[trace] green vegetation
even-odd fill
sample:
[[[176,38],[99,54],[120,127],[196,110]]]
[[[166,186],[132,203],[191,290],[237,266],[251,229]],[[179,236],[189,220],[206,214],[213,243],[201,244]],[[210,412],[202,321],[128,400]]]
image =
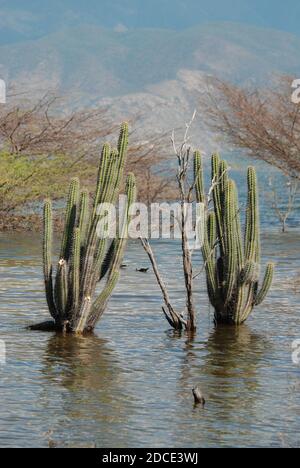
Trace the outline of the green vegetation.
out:
[[[47,197],[51,197],[58,200],[65,196],[66,192],[66,184],[70,177],[78,172],[78,167],[70,157],[63,155],[58,155],[51,157],[31,157],[24,155],[17,154],[17,155],[2,151],[0,154],[0,212],[1,218],[6,220],[9,224],[16,217],[20,215],[26,217],[29,213],[29,209],[28,205],[30,202],[32,208],[37,208],[38,212],[39,202]],[[93,165],[81,161],[80,168],[80,172],[85,179],[89,179],[94,168]]]
[[[128,175],[126,186],[127,203],[124,214],[121,231],[108,247],[108,236],[99,236],[98,227],[105,214],[98,212],[98,205],[106,203],[115,204],[121,185],[127,152],[128,140],[128,124],[123,124],[121,130],[117,149],[112,149],[108,144],[104,145],[100,161],[96,191],[91,212],[89,208],[89,197],[87,191],[80,192],[79,180],[75,177],[71,182],[66,211],[64,232],[62,238],[60,257],[54,282],[53,278],[52,253],[52,206],[50,200],[46,200],[44,207],[44,246],[43,250],[44,274],[47,301],[50,313],[55,322],[55,328],[69,332],[80,333],[93,330],[97,322],[104,312],[108,301],[119,279],[119,272],[127,240],[127,231],[130,218],[129,207],[135,201],[136,193],[136,186],[133,174]],[[100,295],[94,300],[95,291],[98,282],[105,279],[106,282]],[[110,227],[108,220],[105,228],[109,232]]]
[[[228,167],[226,162],[221,160],[218,155],[213,155],[212,160],[212,181],[211,190],[214,206],[214,210],[208,213],[203,247],[202,251],[206,269],[208,294],[215,311],[215,319],[217,323],[225,323],[239,325],[246,321],[255,306],[260,305],[265,298],[272,284],[274,265],[268,263],[262,285],[259,290],[260,262],[260,234],[258,193],[256,173],[254,167],[249,167],[247,180],[248,188],[248,197],[246,213],[244,241],[243,242],[240,215],[240,210],[236,185],[228,176]],[[197,201],[203,203],[206,199],[204,189],[201,155],[197,152],[194,158],[195,181]]]

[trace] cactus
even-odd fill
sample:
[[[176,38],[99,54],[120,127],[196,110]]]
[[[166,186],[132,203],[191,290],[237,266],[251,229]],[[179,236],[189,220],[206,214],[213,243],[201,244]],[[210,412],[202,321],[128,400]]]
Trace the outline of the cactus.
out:
[[[128,125],[124,123],[121,129],[118,148],[112,150],[109,145],[105,144],[101,155],[95,196],[92,211],[89,210],[89,196],[86,190],[80,191],[79,180],[74,178],[71,182],[68,197],[65,220],[65,227],[63,233],[59,260],[54,282],[53,278],[52,253],[52,210],[51,201],[46,200],[44,207],[44,231],[43,254],[45,288],[48,307],[51,315],[55,322],[55,329],[77,333],[81,333],[92,330],[103,313],[110,297],[119,279],[119,271],[126,245],[128,224],[130,220],[130,205],[135,202],[136,190],[135,179],[133,173],[128,176],[126,187],[127,203],[122,221],[121,234],[109,244],[108,236],[99,236],[97,227],[103,215],[98,209],[99,204],[115,204],[120,189],[126,158],[128,142]],[[94,298],[97,285],[100,280],[105,283],[100,294]]]
[[[239,325],[245,322],[251,313],[254,307],[261,304],[267,295],[272,283],[274,268],[272,263],[268,264],[261,288],[259,290],[260,262],[260,245],[258,193],[256,172],[252,166],[248,168],[247,182],[248,186],[248,196],[246,212],[244,240],[242,234],[238,193],[234,181],[229,178],[227,162],[221,160],[219,156],[215,154],[212,158],[212,178],[211,195],[213,200],[214,210],[208,212],[202,252],[205,264],[207,280],[207,286],[210,302],[215,309],[215,322]],[[201,157],[197,151],[194,156],[195,188],[197,201],[202,203],[205,198]]]

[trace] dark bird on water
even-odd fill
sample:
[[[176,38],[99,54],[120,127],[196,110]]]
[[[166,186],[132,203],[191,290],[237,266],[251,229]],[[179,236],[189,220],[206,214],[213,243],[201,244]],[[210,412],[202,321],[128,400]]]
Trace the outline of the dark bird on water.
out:
[[[124,264],[122,264],[121,267],[121,269],[123,269],[127,268],[128,265]]]
[[[206,401],[199,386],[195,386],[197,387],[194,387],[192,391],[193,391],[194,401],[195,399],[195,405],[202,405],[202,407],[204,407],[206,403]]]
[[[143,273],[147,273],[149,270],[149,268],[139,268],[141,269],[136,269],[137,272]]]

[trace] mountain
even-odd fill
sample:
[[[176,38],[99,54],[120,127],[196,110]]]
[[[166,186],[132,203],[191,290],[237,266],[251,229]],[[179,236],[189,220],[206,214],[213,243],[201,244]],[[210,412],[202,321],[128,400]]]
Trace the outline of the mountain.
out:
[[[214,23],[180,31],[161,29],[139,29],[119,32],[94,26],[85,25],[78,28],[64,29],[39,39],[15,44],[8,44],[0,46],[0,76],[10,82],[16,82],[19,86],[37,88],[57,88],[61,93],[72,95],[75,101],[94,102],[103,98],[120,96],[147,90],[149,86],[176,79],[178,71],[183,70],[199,71],[239,83],[252,82],[259,84],[268,81],[275,74],[291,74],[300,75],[300,62],[299,58],[300,38],[288,33],[231,23]]]
[[[0,46],[0,77],[6,80],[8,86],[12,83],[34,96],[49,89],[56,89],[57,93],[68,97],[68,105],[73,108],[84,105],[106,104],[117,119],[126,118],[132,115],[143,114],[146,129],[156,130],[167,129],[181,123],[190,116],[197,104],[196,95],[203,89],[205,75],[212,75],[241,84],[266,85],[277,75],[288,74],[300,76],[300,38],[290,33],[240,24],[218,22],[181,30],[144,28],[128,30],[120,27],[115,30],[89,25],[66,28],[39,38]]]
[[[300,27],[298,19],[300,15],[300,4],[298,0],[287,0],[283,2],[278,0],[227,0],[165,0],[50,0],[8,0],[0,0],[0,40],[1,44],[32,39],[36,39],[49,34],[57,32],[63,28],[78,27],[84,23],[100,27],[113,28],[136,28],[185,29],[211,22],[240,22],[261,27],[279,29],[300,35]]]

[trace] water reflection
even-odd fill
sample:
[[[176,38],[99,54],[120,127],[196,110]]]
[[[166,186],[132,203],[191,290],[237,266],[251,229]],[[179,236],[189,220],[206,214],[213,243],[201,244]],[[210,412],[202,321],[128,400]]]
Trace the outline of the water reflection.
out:
[[[260,389],[258,370],[264,358],[268,345],[267,340],[262,336],[255,333],[246,325],[231,331],[229,327],[223,326],[215,329],[211,334],[208,340],[207,347],[208,353],[204,363],[203,370],[207,376],[210,376],[210,392],[213,397],[222,403],[222,412],[221,417],[224,419],[231,419],[231,409],[239,407],[247,407],[249,412],[255,405],[255,396]]]
[[[48,341],[43,361],[44,365],[43,373],[46,378],[55,382],[58,377],[61,376],[60,383],[66,388],[73,391],[79,388],[87,386],[92,389],[101,389],[106,381],[116,381],[118,376],[116,359],[113,355],[113,351],[108,346],[107,341],[94,335],[83,337],[79,337],[60,334],[53,334]]]
[[[241,404],[247,404],[247,394],[249,397],[249,404],[253,398],[253,394],[259,390],[259,382],[258,369],[265,356],[267,350],[270,350],[270,343],[262,336],[254,332],[246,325],[234,330],[230,327],[222,326],[216,327],[211,333],[208,338],[207,343],[197,341],[197,336],[187,336],[184,344],[185,355],[181,369],[181,380],[185,389],[186,381],[193,382],[195,385],[199,383],[211,400],[216,400],[222,403],[224,411],[229,408],[236,405],[237,400],[242,396]],[[203,359],[198,359],[200,354]]]
[[[130,398],[126,398],[126,381],[124,375],[120,370],[118,361],[116,356],[106,340],[93,335],[85,337],[76,337],[60,334],[54,334],[49,338],[43,360],[44,394],[42,399],[46,402],[52,397],[48,393],[50,385],[53,400],[57,399],[57,403],[64,417],[63,426],[50,429],[52,436],[59,446],[69,445],[65,438],[69,427],[72,441],[74,444],[74,424],[78,424],[77,431],[79,427],[87,435],[77,434],[80,440],[86,440],[87,444],[99,442],[97,438],[97,432],[103,431],[103,427],[114,427],[115,431],[127,424],[127,411],[131,404]],[[59,392],[53,392],[53,385],[58,387]]]
[[[254,374],[265,352],[268,347],[268,343],[265,337],[256,333],[247,325],[244,325],[235,329],[228,326],[219,326],[214,329],[209,336],[207,344],[208,354],[206,361],[206,366],[211,369],[211,373],[216,376],[232,378],[240,374],[247,377]]]

